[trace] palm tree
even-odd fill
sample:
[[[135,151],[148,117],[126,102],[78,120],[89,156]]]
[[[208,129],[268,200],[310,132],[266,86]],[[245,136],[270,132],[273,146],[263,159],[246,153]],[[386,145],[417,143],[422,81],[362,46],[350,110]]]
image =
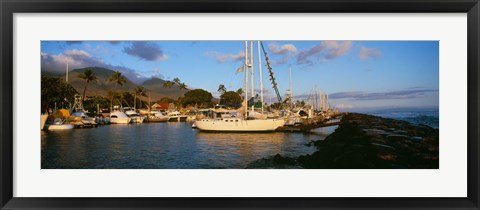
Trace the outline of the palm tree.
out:
[[[220,84],[217,91],[221,93],[222,94],[223,94],[227,91],[225,86],[222,84]]]
[[[87,84],[91,81],[96,81],[97,79],[97,77],[96,77],[91,69],[87,69],[83,74],[78,75],[78,77],[86,81],[85,82],[83,93],[82,101],[84,101],[86,92]]]
[[[184,83],[180,83],[179,86],[180,90],[185,89],[183,90],[188,90],[187,85]]]
[[[180,85],[180,79],[177,77],[173,79],[173,82],[178,85]]]
[[[244,89],[240,88],[236,91],[237,94],[242,95],[243,94],[243,90]]]
[[[171,88],[169,87],[173,86],[174,83],[170,81],[166,81],[163,83],[163,87],[166,88]]]
[[[115,91],[119,84],[121,87],[123,84],[127,82],[125,78],[122,76],[121,72],[117,71],[114,73],[113,74],[109,80],[110,82],[114,82],[115,84]],[[112,96],[111,103],[111,107],[112,109],[113,102],[113,98]],[[115,95],[117,95],[116,93]]]
[[[134,101],[134,109],[136,109],[136,97],[137,95],[146,97],[147,96],[146,92],[147,92],[145,88],[143,86],[139,86],[135,88],[134,93],[135,98]],[[140,107],[142,107],[142,100],[140,100]]]
[[[127,82],[125,78],[123,77],[121,72],[117,71],[116,71],[109,80],[111,82],[115,82],[115,90],[119,84],[121,87],[123,84]]]

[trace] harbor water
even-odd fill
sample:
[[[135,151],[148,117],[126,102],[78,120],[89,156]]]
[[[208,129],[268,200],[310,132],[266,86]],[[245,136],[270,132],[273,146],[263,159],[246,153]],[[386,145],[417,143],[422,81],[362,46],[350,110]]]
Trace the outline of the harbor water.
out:
[[[311,154],[316,151],[315,147],[307,145],[312,141],[323,139],[335,130],[336,126],[316,129],[308,133],[288,133],[280,132],[258,133],[215,133],[203,132],[191,128],[192,124],[184,122],[170,122],[166,123],[117,124],[88,128],[49,132],[41,130],[41,163],[42,169],[215,169],[219,168],[242,169],[255,160],[270,157],[277,154],[284,156],[295,157],[302,155]]]

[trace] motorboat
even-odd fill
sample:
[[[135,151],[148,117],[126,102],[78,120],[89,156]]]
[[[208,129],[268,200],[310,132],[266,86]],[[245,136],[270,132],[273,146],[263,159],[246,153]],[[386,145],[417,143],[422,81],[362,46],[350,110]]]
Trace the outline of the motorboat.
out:
[[[153,111],[148,112],[147,117],[147,122],[164,122],[169,121],[170,117],[168,116],[163,115],[163,113],[159,111],[155,110],[151,110]]]
[[[53,124],[49,125],[48,128],[49,131],[62,130],[69,130],[74,128],[74,125],[72,124],[67,123],[66,121],[61,119],[62,118],[55,118],[53,122]]]
[[[120,106],[116,105],[113,110],[110,114],[109,117],[111,125],[112,124],[127,124],[131,122],[131,118],[127,116],[124,112],[120,111],[119,107]]]
[[[92,127],[97,126],[98,123],[97,123],[95,118],[91,117],[89,117],[83,107],[82,98],[80,95],[76,94],[74,100],[74,104],[72,109],[71,116],[73,119],[70,120],[70,124],[72,124],[78,127],[90,126]]]
[[[40,124],[41,130],[43,130],[45,126],[46,122],[48,118],[48,114],[41,114],[41,119],[40,117],[41,121]]]
[[[90,117],[86,114],[84,110],[76,110],[78,111],[74,111],[71,115],[73,118],[71,121],[72,124],[82,127],[85,126],[93,126],[91,127],[97,126],[98,123],[97,123],[95,118],[91,117]]]
[[[171,119],[168,120],[171,122],[178,122],[176,121],[181,122],[185,122],[188,116],[184,115],[183,115],[178,111],[171,111],[173,112],[168,112],[167,116]]]
[[[137,113],[134,109],[129,107],[124,107],[126,108],[123,108],[124,113],[131,119],[131,123],[143,123],[145,119],[145,118]]]

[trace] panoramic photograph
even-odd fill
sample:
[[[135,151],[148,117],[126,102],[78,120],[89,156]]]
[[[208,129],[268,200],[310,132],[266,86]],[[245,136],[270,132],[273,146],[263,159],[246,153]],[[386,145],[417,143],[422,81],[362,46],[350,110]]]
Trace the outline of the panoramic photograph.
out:
[[[152,40],[50,40],[41,42],[41,105],[40,109],[41,169],[439,169],[439,41],[293,40],[242,40],[220,41],[191,40],[179,41]]]

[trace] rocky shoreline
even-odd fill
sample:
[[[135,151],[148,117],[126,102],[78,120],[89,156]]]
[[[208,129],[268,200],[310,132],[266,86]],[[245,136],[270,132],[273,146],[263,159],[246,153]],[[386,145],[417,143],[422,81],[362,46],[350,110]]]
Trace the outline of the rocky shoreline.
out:
[[[269,158],[265,158],[257,160],[249,164],[246,168],[269,168],[292,169],[306,168],[307,169],[439,169],[439,130],[423,125],[415,125],[404,121],[363,114],[353,113],[346,113],[342,118],[339,127],[330,135],[323,140],[314,141],[310,146],[315,146],[318,150],[310,155],[304,155],[297,157],[284,157],[279,154]]]

